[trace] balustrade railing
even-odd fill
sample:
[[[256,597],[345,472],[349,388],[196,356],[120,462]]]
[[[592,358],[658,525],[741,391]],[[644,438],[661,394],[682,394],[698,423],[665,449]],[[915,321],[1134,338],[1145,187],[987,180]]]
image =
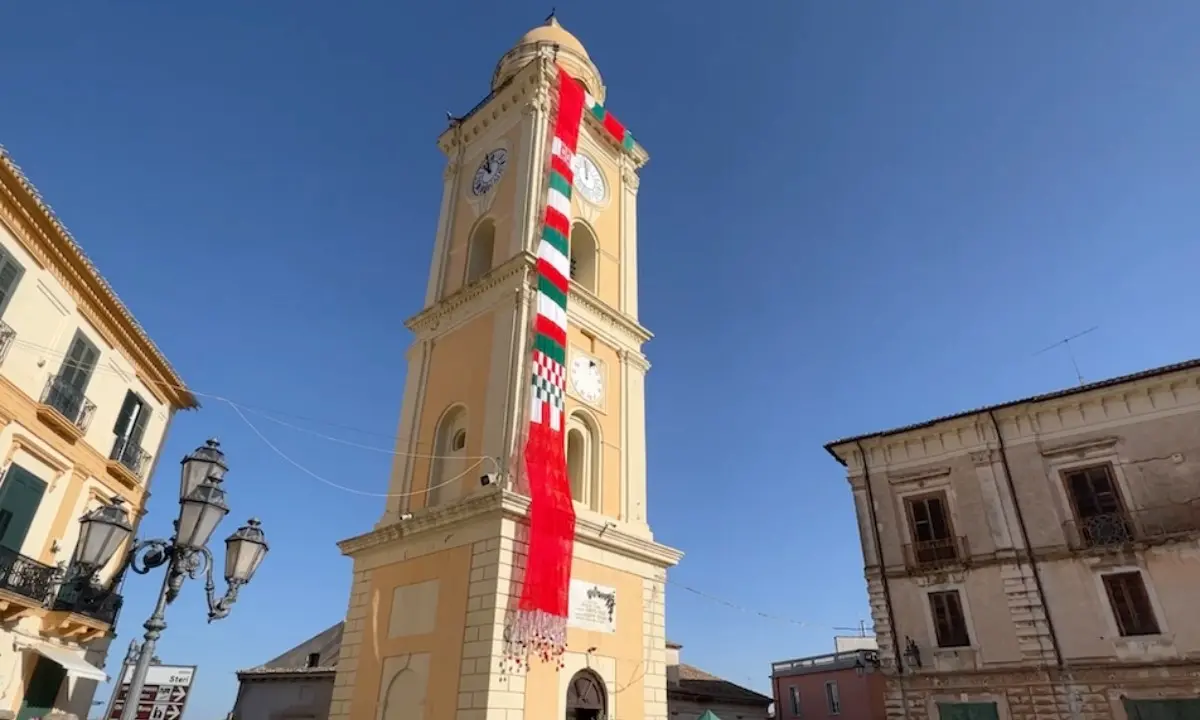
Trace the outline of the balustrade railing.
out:
[[[1074,550],[1115,548],[1139,542],[1157,542],[1184,537],[1200,533],[1200,503],[1194,501],[1091,516],[1076,519],[1063,523],[1068,546]]]

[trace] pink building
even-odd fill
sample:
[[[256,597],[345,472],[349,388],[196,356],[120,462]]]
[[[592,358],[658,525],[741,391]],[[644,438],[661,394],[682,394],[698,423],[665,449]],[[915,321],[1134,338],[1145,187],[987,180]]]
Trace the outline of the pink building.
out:
[[[885,681],[878,669],[878,652],[873,650],[853,650],[849,651],[777,662],[772,664],[772,690],[774,699],[776,720],[885,720],[884,698]]]

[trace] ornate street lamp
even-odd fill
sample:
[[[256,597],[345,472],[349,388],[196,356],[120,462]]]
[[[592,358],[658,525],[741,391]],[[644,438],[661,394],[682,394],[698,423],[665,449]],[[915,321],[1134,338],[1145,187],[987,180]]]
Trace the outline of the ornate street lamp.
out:
[[[134,720],[148,669],[153,661],[156,643],[165,628],[165,609],[177,598],[185,578],[197,579],[204,574],[209,622],[226,617],[237,599],[239,589],[251,580],[269,549],[259,521],[253,518],[226,539],[225,578],[227,588],[223,596],[217,597],[213,574],[215,562],[206,544],[229,511],[222,482],[228,466],[216,440],[210,440],[182,460],[179,516],[175,523],[175,534],[169,539],[151,539],[135,543],[126,556],[118,577],[128,568],[140,575],[166,564],[167,572],[154,611],[144,625],[146,632],[137,657],[120,720]],[[80,538],[73,557],[78,579],[87,580],[108,564],[118,549],[132,535],[132,525],[122,499],[114,498],[112,503],[92,511],[81,518]]]

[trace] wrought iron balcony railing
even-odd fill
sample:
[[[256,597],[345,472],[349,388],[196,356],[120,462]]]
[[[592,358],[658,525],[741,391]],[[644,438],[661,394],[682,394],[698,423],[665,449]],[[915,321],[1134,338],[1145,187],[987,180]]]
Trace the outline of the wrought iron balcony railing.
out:
[[[905,563],[906,568],[911,571],[930,571],[965,564],[970,557],[968,542],[966,536],[958,536],[904,545]]]
[[[92,402],[77,388],[58,375],[49,377],[41,398],[42,404],[53,408],[59,412],[79,430],[85,433],[97,406]]]
[[[3,362],[16,339],[17,332],[6,323],[0,320],[0,362]]]
[[[110,453],[109,459],[119,462],[123,466],[140,479],[144,479],[150,465],[151,455],[143,450],[138,443],[129,438],[117,437]]]
[[[1064,526],[1068,547],[1074,550],[1117,548],[1139,542],[1153,543],[1200,534],[1200,503],[1192,502],[1159,506],[1117,513],[1098,515],[1066,522]]]
[[[9,549],[0,547],[0,590],[6,590],[30,599],[41,605],[50,594],[57,579],[57,568],[43,564]]]
[[[123,604],[123,598],[120,593],[86,582],[64,582],[50,605],[50,610],[69,612],[89,617],[110,625],[115,625],[117,617]]]

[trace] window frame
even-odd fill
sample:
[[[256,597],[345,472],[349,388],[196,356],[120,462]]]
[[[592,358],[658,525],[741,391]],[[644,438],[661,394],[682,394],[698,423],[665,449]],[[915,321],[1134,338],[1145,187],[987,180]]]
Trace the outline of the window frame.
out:
[[[828,714],[832,716],[840,715],[841,710],[840,701],[840,691],[836,680],[825,681],[824,687]]]
[[[10,264],[17,269],[8,292],[5,296],[0,297],[0,319],[2,319],[12,299],[20,285],[26,270],[25,266],[16,258],[15,254],[7,248],[0,246],[0,272],[2,272],[5,266]]]
[[[970,625],[970,618],[963,589],[958,587],[947,587],[931,590],[926,593],[926,600],[935,648],[951,650],[967,648],[972,648],[973,636]],[[954,597],[962,627],[962,637],[949,637],[944,640],[954,644],[944,644],[939,622],[937,606],[935,597]]]
[[[945,487],[903,495],[900,499],[903,503],[909,539],[912,549],[912,559],[919,564],[961,561],[958,537],[950,504],[950,494]],[[918,538],[917,523],[913,508],[920,503],[927,503],[935,498],[941,506],[941,514],[946,536],[929,540],[922,540]],[[947,544],[941,546],[930,545],[923,549],[928,552],[922,553],[921,545],[925,543],[936,543],[940,541]],[[934,523],[930,522],[931,530]]]
[[[801,708],[801,697],[799,688],[795,685],[789,685],[789,698],[791,703],[792,715],[797,718],[802,717]]]
[[[1147,580],[1144,572],[1139,568],[1121,568],[1099,573],[1098,579],[1100,587],[1108,606],[1108,616],[1119,638],[1140,638],[1164,635],[1164,625],[1161,611],[1156,601],[1151,584]],[[1140,600],[1144,602],[1143,623],[1147,618],[1149,622],[1138,628],[1127,628],[1119,612],[1114,596],[1112,582],[1118,578],[1128,579],[1136,577],[1136,590],[1140,591]],[[1136,614],[1140,609],[1132,608]]]

